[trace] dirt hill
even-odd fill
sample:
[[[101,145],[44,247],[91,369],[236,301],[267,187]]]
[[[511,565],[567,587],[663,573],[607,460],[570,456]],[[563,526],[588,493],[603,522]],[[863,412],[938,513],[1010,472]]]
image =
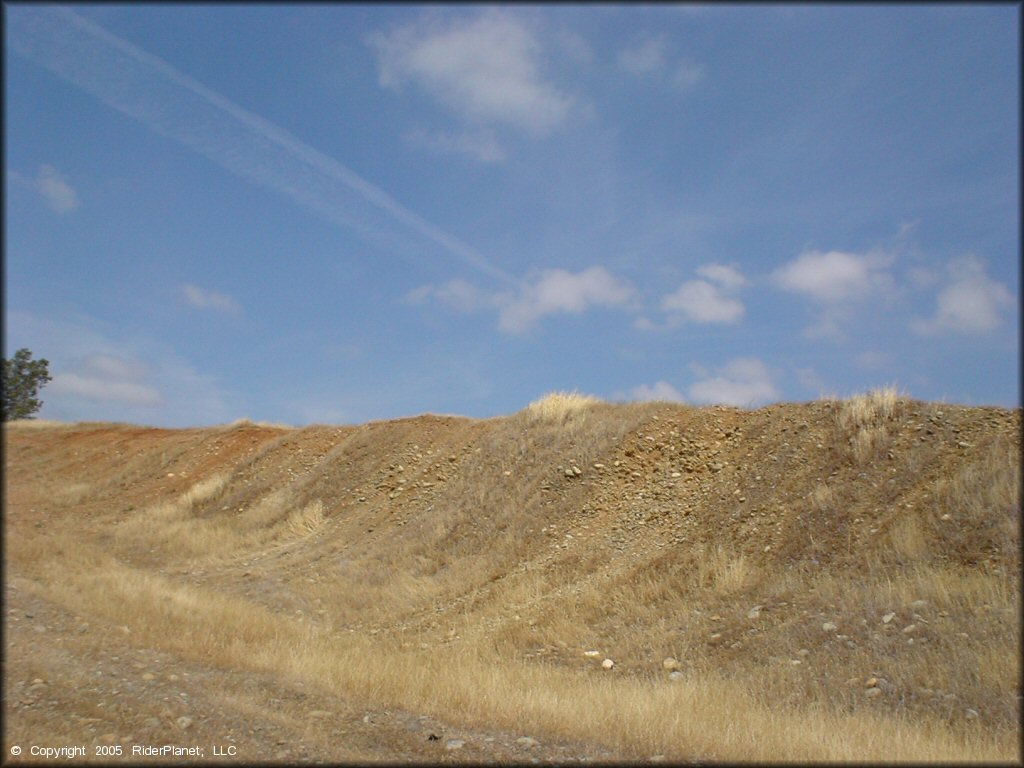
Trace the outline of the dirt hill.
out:
[[[199,746],[207,760],[282,761],[855,760],[1020,760],[1020,411],[916,402],[879,392],[847,400],[775,405],[755,410],[656,403],[617,405],[553,396],[511,416],[480,420],[433,415],[353,426],[286,427],[239,422],[223,427],[169,430],[115,424],[26,422],[5,425],[5,758],[31,762],[30,746],[83,745],[88,757],[150,745]]]

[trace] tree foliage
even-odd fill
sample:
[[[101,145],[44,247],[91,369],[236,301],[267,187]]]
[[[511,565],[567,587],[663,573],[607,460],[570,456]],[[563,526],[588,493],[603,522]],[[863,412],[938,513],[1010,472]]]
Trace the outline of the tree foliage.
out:
[[[12,359],[3,359],[3,391],[2,410],[3,421],[18,419],[30,419],[40,408],[43,402],[37,398],[39,389],[52,379],[48,370],[49,361],[45,359],[32,360],[32,352],[25,347],[17,351]]]

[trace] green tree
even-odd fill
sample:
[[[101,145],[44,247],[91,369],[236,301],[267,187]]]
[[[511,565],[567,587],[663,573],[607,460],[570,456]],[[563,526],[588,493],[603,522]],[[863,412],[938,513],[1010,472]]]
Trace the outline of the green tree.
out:
[[[3,421],[18,419],[31,419],[43,404],[37,397],[39,388],[51,380],[48,370],[49,361],[45,359],[31,360],[32,354],[26,347],[17,351],[12,359],[3,361],[3,386],[2,413]]]

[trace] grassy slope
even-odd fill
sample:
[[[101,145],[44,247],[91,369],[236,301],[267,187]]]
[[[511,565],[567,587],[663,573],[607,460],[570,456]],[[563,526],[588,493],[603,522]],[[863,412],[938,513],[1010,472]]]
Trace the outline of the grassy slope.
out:
[[[129,625],[144,643],[229,666],[270,669],[375,699],[456,715],[467,722],[528,726],[540,733],[595,740],[636,756],[771,760],[1017,759],[1019,711],[1019,411],[915,403],[877,392],[847,401],[773,406],[755,411],[656,404],[613,405],[553,397],[511,416],[480,421],[434,416],[343,427],[288,428],[244,422],[204,430],[154,430],[121,424],[7,426],[7,568],[51,599]],[[677,659],[680,674],[670,681],[664,658]]]

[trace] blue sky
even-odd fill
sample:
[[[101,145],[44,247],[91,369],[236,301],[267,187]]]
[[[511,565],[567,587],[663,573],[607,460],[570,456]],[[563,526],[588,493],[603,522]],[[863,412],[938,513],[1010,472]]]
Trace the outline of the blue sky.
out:
[[[550,390],[575,389],[614,401],[656,399],[747,406],[841,396],[892,383],[915,399],[1019,406],[1019,49],[1019,5],[740,6],[114,5],[37,6],[5,4],[5,357],[24,345],[52,363],[40,418],[190,426],[250,419],[294,424],[353,423],[431,412],[483,417],[513,412]]]

